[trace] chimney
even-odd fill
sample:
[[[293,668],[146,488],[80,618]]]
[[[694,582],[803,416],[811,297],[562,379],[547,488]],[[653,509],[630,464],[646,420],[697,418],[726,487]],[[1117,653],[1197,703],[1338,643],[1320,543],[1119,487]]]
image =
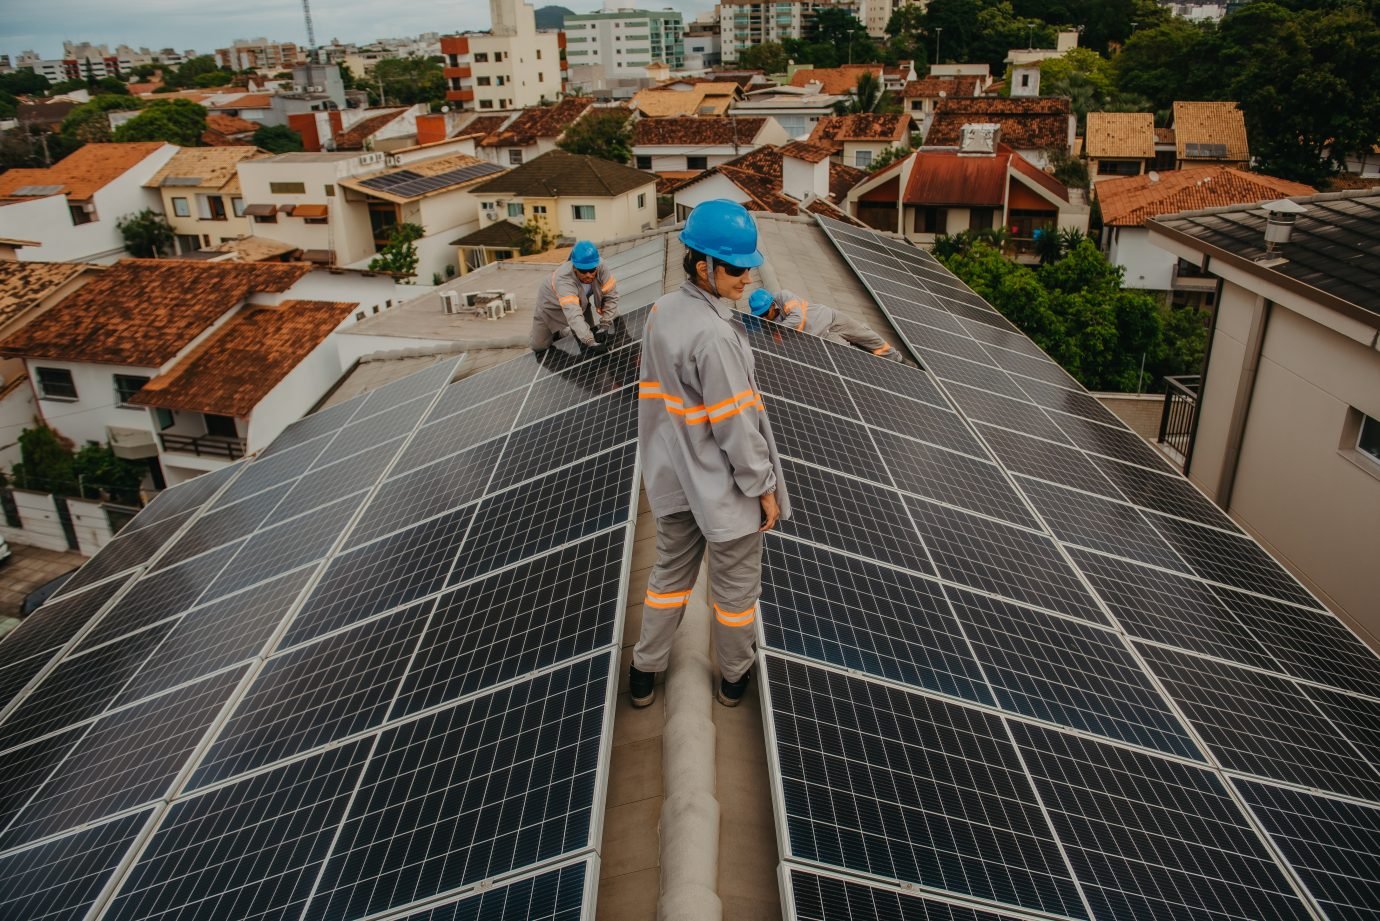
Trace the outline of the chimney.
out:
[[[962,157],[995,157],[1000,135],[1000,125],[991,123],[965,124],[961,127],[958,155]]]
[[[808,198],[829,198],[829,157],[824,157],[817,160],[791,153],[788,149],[783,149],[782,160],[782,192],[799,201],[804,201]]]
[[[1280,253],[1278,248],[1290,241],[1293,227],[1299,215],[1309,210],[1289,199],[1281,199],[1264,203],[1262,207],[1267,212],[1267,223],[1265,229],[1265,252],[1257,261],[1268,266],[1278,264],[1286,261]]]

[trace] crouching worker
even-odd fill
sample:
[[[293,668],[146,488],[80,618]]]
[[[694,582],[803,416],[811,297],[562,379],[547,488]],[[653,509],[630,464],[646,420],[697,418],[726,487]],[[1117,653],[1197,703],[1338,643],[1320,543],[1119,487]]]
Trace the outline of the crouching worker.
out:
[[[748,282],[747,270],[762,263],[755,223],[743,206],[727,200],[710,200],[695,207],[679,236],[687,249],[684,265],[688,281],[655,302],[643,333],[639,391],[639,445],[646,491],[656,522],[656,561],[650,574],[641,629],[630,670],[631,704],[644,707],[654,700],[656,674],[667,668],[673,636],[684,614],[702,558],[707,550],[714,642],[721,675],[716,699],[725,706],[736,706],[748,686],[755,645],[755,621],[761,582],[763,534],[790,513],[779,457],[755,377],[753,354],[733,308]]]
[[[607,350],[618,308],[617,280],[604,264],[596,246],[588,241],[579,241],[572,250],[570,259],[557,268],[540,288],[534,314],[530,345],[540,355],[557,339],[573,337],[583,352],[596,354]]]
[[[826,305],[810,303],[804,298],[788,290],[779,291],[774,295],[763,289],[754,290],[749,299],[751,313],[812,335],[829,338],[835,337],[875,355],[899,362],[903,361],[902,355],[882,339],[875,331]]]

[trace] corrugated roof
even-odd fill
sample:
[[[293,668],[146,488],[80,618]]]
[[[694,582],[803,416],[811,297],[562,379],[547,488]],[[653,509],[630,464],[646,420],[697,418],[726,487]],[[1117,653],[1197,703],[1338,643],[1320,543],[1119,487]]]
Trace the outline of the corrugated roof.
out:
[[[131,259],[110,267],[0,344],[0,352],[19,356],[83,362],[111,363],[150,368],[160,367],[253,292],[285,292],[313,268],[303,263],[246,263]]]
[[[248,307],[230,320],[166,373],[155,377],[128,401],[133,404],[185,411],[245,417],[359,305],[355,303],[290,300],[276,306]]]
[[[550,151],[474,188],[477,193],[501,192],[533,197],[581,196],[586,197],[614,197],[656,182],[655,175],[597,157],[576,155],[559,149]]]
[[[148,188],[161,188],[167,179],[198,179],[196,187],[220,189],[231,180],[237,178],[237,167],[240,162],[264,157],[268,154],[252,146],[181,148],[144,186]]]
[[[0,199],[14,197],[17,190],[33,186],[57,186],[70,200],[84,201],[142,161],[166,146],[164,142],[134,142],[130,143],[92,143],[84,145],[51,167],[40,169],[12,169],[0,175]]]
[[[1154,147],[1155,143],[1154,116],[1150,113],[1125,113],[1089,112],[1086,120],[1084,149],[1087,157],[1092,159],[1115,158],[1150,159],[1155,155]]]
[[[767,122],[765,117],[759,117],[723,119],[722,118],[679,117],[639,119],[633,127],[633,146],[673,146],[692,145],[715,146],[731,145],[735,143],[751,144]]]
[[[1224,155],[1218,159],[1244,163],[1250,160],[1249,146],[1243,114],[1234,102],[1173,102],[1173,112],[1176,152],[1179,159],[1187,157],[1187,145],[1225,145]]]
[[[1303,184],[1222,166],[1208,166],[1103,180],[1094,187],[1104,222],[1107,226],[1140,226],[1153,217],[1184,211],[1254,203],[1286,197],[1312,195],[1316,190]]]
[[[981,97],[972,99],[943,99],[937,103],[934,116],[925,139],[927,146],[958,146],[963,124],[993,123],[1001,126],[1001,141],[1016,149],[1066,148],[1069,143],[1069,121],[1072,112],[1069,100],[1061,98],[1004,98]]]
[[[569,97],[551,106],[527,108],[501,130],[492,131],[479,142],[481,147],[494,147],[528,146],[543,138],[556,139],[594,103],[593,97]]]
[[[860,141],[884,141],[902,144],[908,138],[911,120],[908,114],[878,114],[866,113],[840,116],[827,116],[819,119],[809,137],[809,142],[818,143]]]
[[[1012,152],[1001,152],[992,157],[959,157],[956,151],[918,151],[913,155],[915,162],[904,195],[905,204],[932,206],[1001,207],[1005,200]]]

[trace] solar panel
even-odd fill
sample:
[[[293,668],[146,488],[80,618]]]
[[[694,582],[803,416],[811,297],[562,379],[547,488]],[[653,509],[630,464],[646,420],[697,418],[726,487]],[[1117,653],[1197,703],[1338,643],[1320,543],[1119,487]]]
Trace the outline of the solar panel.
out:
[[[487,175],[502,172],[503,168],[495,164],[484,162],[432,175],[423,175],[411,170],[401,170],[384,175],[361,180],[359,184],[368,188],[402,197],[420,195],[453,187]]]
[[[563,865],[479,894],[461,898],[399,917],[396,921],[467,921],[472,918],[487,921],[575,921],[590,914],[598,874],[588,859],[576,863]]]
[[[0,855],[0,877],[6,881],[0,889],[0,916],[40,921],[81,917],[107,885],[150,815],[150,810],[125,816],[72,835],[41,843],[27,849]]]
[[[788,893],[788,907],[798,921],[863,921],[867,919],[884,919],[888,921],[1013,921],[1021,921],[1017,916],[981,910],[918,894],[914,887],[890,887],[793,867],[786,876],[785,888]]]

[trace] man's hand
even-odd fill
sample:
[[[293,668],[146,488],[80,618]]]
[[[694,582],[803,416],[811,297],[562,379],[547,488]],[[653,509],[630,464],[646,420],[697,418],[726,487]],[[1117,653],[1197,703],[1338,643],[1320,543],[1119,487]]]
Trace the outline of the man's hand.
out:
[[[589,343],[581,342],[581,351],[583,355],[601,355],[609,352],[609,347],[607,343],[603,342],[596,338]]]
[[[776,493],[772,492],[759,496],[763,521],[759,531],[764,532],[772,530],[779,520],[780,511]]]

